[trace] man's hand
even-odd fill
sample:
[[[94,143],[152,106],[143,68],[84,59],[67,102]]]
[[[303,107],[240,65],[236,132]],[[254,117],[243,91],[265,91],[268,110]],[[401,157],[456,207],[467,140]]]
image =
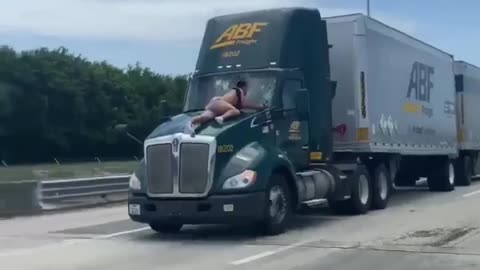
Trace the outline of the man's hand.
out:
[[[246,109],[257,110],[261,110],[265,109],[269,107],[267,102],[265,102],[261,105],[247,104],[246,103],[243,107]]]

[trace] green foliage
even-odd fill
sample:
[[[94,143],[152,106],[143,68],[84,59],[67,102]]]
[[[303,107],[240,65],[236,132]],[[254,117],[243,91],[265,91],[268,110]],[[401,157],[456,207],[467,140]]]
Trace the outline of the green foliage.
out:
[[[11,161],[39,161],[50,160],[54,157],[82,158],[96,156],[112,156],[116,157],[141,155],[142,147],[125,137],[118,135],[113,128],[116,124],[127,123],[134,134],[142,139],[161,122],[162,117],[167,113],[172,114],[178,113],[181,109],[187,82],[185,76],[173,77],[160,75],[137,64],[124,70],[115,67],[105,62],[91,62],[79,55],[70,54],[66,48],[51,50],[45,48],[18,53],[8,47],[0,47],[0,159]],[[168,103],[170,111],[166,113],[164,103]]]

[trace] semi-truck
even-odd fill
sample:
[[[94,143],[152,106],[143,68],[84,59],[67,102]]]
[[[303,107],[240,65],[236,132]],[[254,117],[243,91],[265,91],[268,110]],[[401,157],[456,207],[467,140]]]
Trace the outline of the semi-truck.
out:
[[[394,186],[413,186],[420,177],[426,177],[430,191],[452,191],[456,185],[466,185],[470,183],[480,144],[480,125],[471,111],[479,101],[480,72],[478,68],[463,62],[455,62],[453,56],[426,43],[362,14],[323,18],[318,10],[306,8],[280,8],[215,17],[208,21],[195,69],[190,80],[184,104],[184,111],[158,126],[144,141],[144,158],[130,180],[128,210],[131,220],[148,224],[157,232],[177,232],[185,224],[252,223],[268,235],[284,232],[294,212],[311,202],[326,201],[335,213],[366,214],[370,209],[386,209]],[[262,110],[246,110],[221,124],[212,121],[202,124],[193,135],[183,132],[193,117],[200,114],[211,99],[229,92],[238,80],[248,81],[248,100],[268,106]]]

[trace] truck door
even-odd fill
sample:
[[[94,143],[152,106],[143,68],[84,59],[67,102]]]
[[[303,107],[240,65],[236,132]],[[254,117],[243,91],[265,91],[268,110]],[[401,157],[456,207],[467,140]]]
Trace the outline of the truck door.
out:
[[[297,91],[303,87],[301,80],[293,79],[286,79],[281,86],[282,113],[277,123],[279,132],[277,141],[278,147],[286,153],[288,157],[295,167],[297,169],[308,167],[308,122],[299,120],[296,113],[295,106],[296,106],[295,99]]]

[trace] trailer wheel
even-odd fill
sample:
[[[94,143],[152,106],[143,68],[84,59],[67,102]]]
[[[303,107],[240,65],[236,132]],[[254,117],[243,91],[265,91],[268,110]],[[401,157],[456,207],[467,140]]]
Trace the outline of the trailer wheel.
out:
[[[442,158],[433,164],[438,166],[431,166],[431,171],[429,176],[427,180],[430,191],[450,191],[454,190],[455,186],[455,168],[453,163],[450,159],[446,158]]]
[[[351,195],[350,199],[343,201],[329,201],[329,205],[330,209],[336,213],[343,214],[364,214],[368,212],[371,206],[372,202],[372,187],[370,177],[366,168],[362,165],[358,165],[355,171],[349,178],[349,182],[351,191]]]
[[[473,166],[471,157],[467,155],[457,159],[455,171],[455,185],[462,186],[469,186],[471,185],[472,177],[472,168]]]
[[[168,223],[154,222],[150,222],[149,225],[153,231],[160,233],[176,233],[180,231],[183,226],[183,224],[173,223]]]
[[[290,220],[292,210],[291,193],[284,175],[280,173],[274,173],[271,177],[267,188],[266,205],[267,205],[263,219],[259,224],[262,231],[267,235],[277,235],[284,232]]]
[[[392,182],[389,171],[384,164],[379,164],[375,169],[374,173],[373,182],[373,194],[372,209],[384,209],[387,207],[391,192],[393,187]]]

